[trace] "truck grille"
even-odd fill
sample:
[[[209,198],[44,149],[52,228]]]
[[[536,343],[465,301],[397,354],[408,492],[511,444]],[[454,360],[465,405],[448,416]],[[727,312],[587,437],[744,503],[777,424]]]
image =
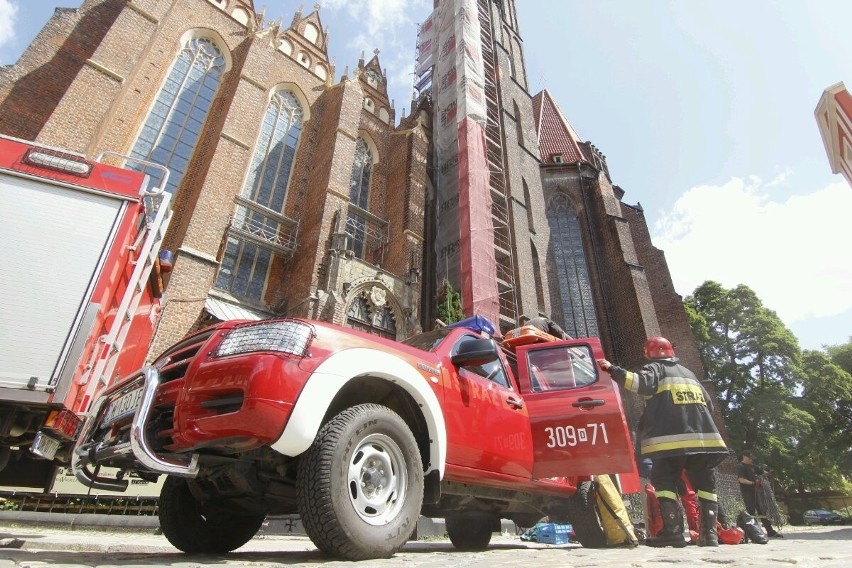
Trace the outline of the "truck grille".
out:
[[[157,403],[152,410],[146,427],[151,445],[157,451],[168,450],[172,444],[172,437],[174,430],[174,407],[179,388],[179,383],[173,383],[183,379],[190,365],[208,341],[218,330],[212,329],[188,337],[173,346],[166,351],[155,361],[155,365],[159,367],[160,385],[158,389]]]
[[[159,371],[161,379],[161,383],[165,383],[182,378],[185,374],[187,369],[194,359],[200,350],[217,330],[213,329],[189,337],[176,344],[170,348],[159,357],[155,363],[157,366],[161,361],[166,360],[166,364],[159,367]]]

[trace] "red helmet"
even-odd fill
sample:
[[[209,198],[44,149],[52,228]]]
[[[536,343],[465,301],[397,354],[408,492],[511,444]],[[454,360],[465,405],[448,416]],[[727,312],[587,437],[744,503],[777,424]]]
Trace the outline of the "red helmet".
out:
[[[644,348],[644,358],[649,359],[674,358],[675,355],[673,347],[670,341],[663,337],[651,337],[646,340]]]

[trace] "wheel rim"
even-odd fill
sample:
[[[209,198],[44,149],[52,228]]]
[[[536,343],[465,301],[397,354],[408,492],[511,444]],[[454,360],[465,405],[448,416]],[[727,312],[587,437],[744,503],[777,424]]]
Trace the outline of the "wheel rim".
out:
[[[383,434],[373,434],[364,438],[353,453],[348,468],[348,479],[349,495],[352,506],[361,519],[372,525],[382,525],[388,523],[394,519],[405,501],[407,482],[407,472],[405,466],[405,459],[399,446],[389,437]]]

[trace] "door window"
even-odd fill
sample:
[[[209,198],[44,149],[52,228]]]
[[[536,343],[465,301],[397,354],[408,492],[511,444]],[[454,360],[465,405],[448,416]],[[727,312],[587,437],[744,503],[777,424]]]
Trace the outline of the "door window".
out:
[[[530,372],[531,388],[533,392],[542,392],[554,390],[560,390],[586,386],[594,382],[596,378],[594,367],[594,359],[590,350],[587,346],[580,346],[547,348],[527,352]]]

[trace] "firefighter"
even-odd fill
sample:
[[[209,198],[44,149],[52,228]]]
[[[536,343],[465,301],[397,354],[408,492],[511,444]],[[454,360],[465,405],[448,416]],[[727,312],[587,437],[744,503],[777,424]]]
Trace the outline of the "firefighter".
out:
[[[701,530],[698,541],[699,546],[718,546],[717,524],[718,502],[715,487],[715,468],[727,456],[727,448],[712,417],[712,403],[708,394],[692,372],[678,363],[672,344],[664,337],[651,337],[645,342],[644,355],[649,362],[637,373],[611,364],[606,358],[598,360],[598,366],[626,389],[645,397],[646,402],[641,424],[641,454],[653,460],[651,479],[663,519],[663,527],[656,537],[647,541],[648,546],[661,547],[684,547],[687,543],[683,535],[683,516],[677,498],[678,481],[684,470],[697,495],[701,509]]]
[[[542,316],[538,316],[531,319],[526,316],[522,316],[521,321],[521,326],[532,326],[541,331],[549,334],[559,339],[565,340],[572,338],[561,327],[548,317]]]

